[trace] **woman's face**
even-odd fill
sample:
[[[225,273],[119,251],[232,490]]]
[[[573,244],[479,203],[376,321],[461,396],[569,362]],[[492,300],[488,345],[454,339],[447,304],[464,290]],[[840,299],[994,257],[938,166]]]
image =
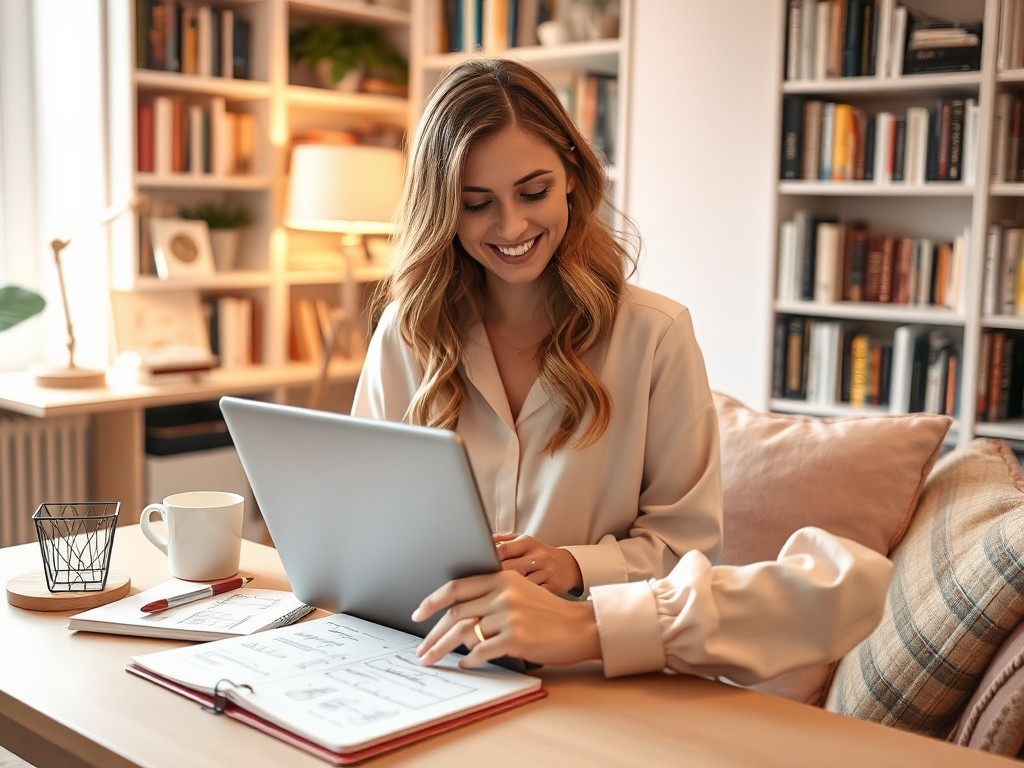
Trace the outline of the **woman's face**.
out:
[[[476,144],[468,154],[462,181],[462,208],[458,228],[458,237],[467,253],[486,268],[489,274],[509,284],[530,283],[541,275],[564,236],[568,223],[568,194],[573,187],[554,148],[516,129],[512,128]]]

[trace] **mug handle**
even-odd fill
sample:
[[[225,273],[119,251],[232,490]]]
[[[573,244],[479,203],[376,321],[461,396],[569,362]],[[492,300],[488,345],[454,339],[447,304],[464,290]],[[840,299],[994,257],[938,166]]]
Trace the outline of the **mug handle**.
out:
[[[152,513],[159,513],[162,520],[166,523],[166,510],[163,504],[155,503],[146,506],[141,514],[140,523],[143,534],[166,555],[168,552],[168,544],[167,540],[159,535],[156,530],[151,527],[151,517]]]

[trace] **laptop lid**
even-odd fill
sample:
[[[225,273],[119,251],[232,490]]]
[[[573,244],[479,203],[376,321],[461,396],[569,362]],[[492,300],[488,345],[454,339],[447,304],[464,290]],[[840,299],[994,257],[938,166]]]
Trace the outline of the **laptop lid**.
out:
[[[428,594],[452,579],[500,570],[488,523],[463,442],[453,431],[352,417],[225,396],[219,402],[227,426],[294,593],[302,602],[334,612],[342,612],[423,637],[440,616],[424,622],[412,622],[410,614]]]

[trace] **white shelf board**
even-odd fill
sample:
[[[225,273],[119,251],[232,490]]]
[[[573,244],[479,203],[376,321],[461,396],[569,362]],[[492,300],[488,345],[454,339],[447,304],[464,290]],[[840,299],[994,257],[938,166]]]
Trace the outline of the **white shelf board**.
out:
[[[389,7],[383,4],[371,4],[363,0],[289,0],[288,4],[290,13],[297,11],[307,11],[320,16],[331,15],[343,18],[365,22],[405,25],[410,24],[411,15],[408,10]]]
[[[978,436],[1020,441],[1024,441],[1024,421],[1020,420],[1012,420],[1014,421],[991,422],[976,422],[974,430]]]
[[[1024,182],[1012,183],[1005,182],[1001,183],[993,183],[990,187],[990,193],[994,196],[1024,196]]]
[[[875,416],[889,414],[889,409],[885,406],[853,406],[847,403],[828,404],[781,398],[775,398],[770,401],[769,407],[771,411],[820,417]]]
[[[798,94],[807,95],[822,94],[849,95],[862,94],[869,95],[914,93],[949,92],[959,90],[967,92],[977,91],[982,81],[981,71],[907,75],[894,78],[864,77],[834,78],[819,80],[792,80],[783,82],[782,94]]]
[[[136,185],[140,189],[212,189],[235,190],[266,190],[272,187],[273,179],[269,176],[245,174],[231,175],[195,174],[180,173],[174,174],[140,173],[135,174]]]
[[[162,280],[154,276],[139,276],[134,285],[134,290],[140,292],[170,292],[188,289],[209,290],[259,288],[270,286],[272,279],[269,272],[252,270],[235,270],[227,272],[222,272],[207,276],[187,277],[175,277],[174,279]]]
[[[839,302],[832,304],[826,304],[813,302],[775,301],[775,313],[817,317],[825,317],[843,319],[884,321],[899,324],[918,323],[958,327],[966,325],[966,318],[950,309],[941,307],[920,307],[887,303],[863,302]]]
[[[794,180],[779,182],[779,193],[785,195],[830,196],[919,197],[957,197],[970,198],[974,192],[974,186],[955,182],[928,182],[922,185],[914,185],[897,182],[883,184],[872,181],[812,181]]]
[[[541,69],[559,67],[613,73],[618,70],[618,58],[624,49],[623,43],[617,38],[575,42],[552,46],[521,46],[499,51],[460,52],[424,55],[422,62],[424,70],[439,71],[472,58],[495,57],[514,59]]]
[[[215,77],[143,69],[134,71],[134,84],[142,91],[162,91],[210,94],[223,96],[229,100],[247,100],[269,98],[272,87],[267,82],[242,79]]]
[[[288,106],[305,108],[364,114],[388,115],[397,119],[407,120],[409,108],[408,99],[398,97],[375,94],[351,93],[315,87],[291,85],[285,90]]]
[[[1024,330],[1024,317],[1001,315],[983,315],[981,318],[981,326],[984,328],[994,328],[1014,330]]]

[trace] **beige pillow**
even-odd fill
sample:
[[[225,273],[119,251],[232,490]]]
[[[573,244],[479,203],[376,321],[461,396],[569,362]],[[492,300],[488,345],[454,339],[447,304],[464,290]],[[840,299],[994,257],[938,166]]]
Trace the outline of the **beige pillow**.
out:
[[[738,565],[775,559],[788,537],[802,526],[816,526],[886,554],[898,543],[910,524],[922,488],[951,423],[950,417],[926,414],[892,415],[828,419],[758,412],[721,393],[713,393],[720,423],[724,508],[724,545],[719,564]],[[788,673],[753,688],[806,703],[820,704],[833,664]]]
[[[941,459],[928,479],[910,530],[892,555],[895,568],[882,621],[873,633],[839,663],[825,706],[830,710],[938,737],[948,737],[999,648],[1024,616],[1024,480],[1019,463],[1007,445],[999,440],[977,439]]]

